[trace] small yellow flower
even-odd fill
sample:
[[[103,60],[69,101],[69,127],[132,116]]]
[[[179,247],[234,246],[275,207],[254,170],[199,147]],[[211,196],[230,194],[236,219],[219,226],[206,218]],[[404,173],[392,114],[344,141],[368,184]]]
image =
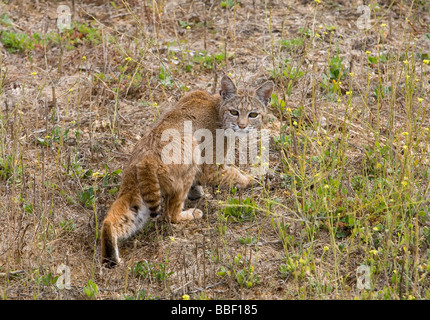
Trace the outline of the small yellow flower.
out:
[[[428,132],[429,130],[430,132],[430,129],[428,128],[424,128],[424,130]]]
[[[349,73],[349,76],[352,76],[350,77],[354,76],[354,73]]]
[[[67,91],[72,92],[73,90],[73,88],[71,88]]]
[[[302,258],[299,259],[300,264],[304,265],[305,263],[306,265],[306,260]]]
[[[408,64],[408,60],[404,60],[403,62],[405,65]]]
[[[188,30],[192,28],[189,26],[187,26],[186,29],[188,29]]]
[[[366,51],[365,53],[368,55],[372,54],[371,53],[371,51]]]
[[[430,60],[426,60],[428,59],[424,60],[423,59],[423,63],[429,65],[430,64]]]
[[[293,123],[294,126],[297,126],[298,124],[295,120]]]
[[[228,73],[228,77],[229,75],[231,78],[232,74],[233,73]]]
[[[420,102],[421,102],[425,99],[421,98],[416,99]]]
[[[82,60],[86,60],[86,56],[84,56],[83,55]]]
[[[352,91],[348,91],[347,90],[346,95],[352,95]]]
[[[408,182],[407,181],[403,181],[401,182],[402,186],[406,187],[408,184]]]
[[[387,25],[384,23],[382,23],[381,26],[383,28]]]
[[[316,32],[315,37],[319,37],[321,36],[317,33]]]
[[[103,176],[103,174],[97,171],[92,173],[92,177],[95,178]]]
[[[317,144],[321,146],[322,144],[322,142],[318,140],[317,143]]]
[[[171,242],[174,242],[175,240],[175,238],[171,236],[169,238]]]
[[[323,188],[328,189],[329,187],[329,185],[327,184],[323,186],[325,187]]]
[[[286,108],[286,110],[289,114],[290,113],[292,112],[291,108]]]
[[[125,61],[127,61],[127,62],[132,60],[132,58],[131,57],[127,57],[126,59],[125,57]]]
[[[182,296],[182,299],[185,300],[190,300],[190,296],[186,294]]]
[[[323,251],[325,252],[329,250],[329,247],[328,246],[324,246]]]
[[[382,164],[381,163],[377,163],[376,168],[378,168],[378,169],[382,167]]]
[[[33,76],[37,75],[37,72],[32,72],[29,74]]]
[[[402,132],[403,137],[404,136],[408,136],[408,132]]]
[[[375,231],[379,231],[379,229],[376,225],[373,229]]]
[[[407,150],[408,148],[407,144],[406,146],[405,144],[403,147],[404,150]]]
[[[319,0],[313,0],[318,4],[320,4],[322,2]]]
[[[372,250],[371,250],[368,252],[374,255],[377,255],[378,253],[378,251],[374,249]]]
[[[158,105],[155,101],[153,105],[156,107]]]

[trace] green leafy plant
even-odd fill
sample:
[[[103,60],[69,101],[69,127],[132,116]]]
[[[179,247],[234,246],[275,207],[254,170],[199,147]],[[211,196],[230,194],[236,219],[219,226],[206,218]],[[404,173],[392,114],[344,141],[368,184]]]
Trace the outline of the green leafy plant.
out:
[[[79,194],[79,200],[84,206],[88,208],[92,208],[94,204],[95,198],[95,194],[94,187],[88,187]]]
[[[257,237],[253,236],[253,237],[246,236],[244,237],[239,238],[239,242],[242,244],[250,245],[256,243],[257,241]]]
[[[284,48],[289,51],[295,51],[303,47],[304,43],[304,38],[302,37],[296,37],[298,38],[287,39],[283,39],[279,41],[279,45],[280,44],[282,48]]]
[[[220,4],[222,8],[232,9],[236,4],[236,0],[228,0],[226,1],[221,1]]]
[[[94,283],[92,279],[89,279],[86,285],[83,289],[83,293],[89,298],[91,299],[95,299],[97,295],[98,289],[98,287],[96,283]]]
[[[168,260],[162,263],[151,264],[153,263],[145,260],[143,261],[138,261],[132,272],[137,276],[145,278],[150,278],[159,282],[162,282],[168,279],[174,272],[168,272]]]
[[[21,181],[20,179],[22,175],[22,170],[23,170],[22,166],[17,165],[17,161],[16,160],[14,161],[13,157],[9,155],[4,158],[0,158],[0,179],[3,180],[10,181],[8,180],[14,176],[15,176],[15,183],[19,183]]]
[[[125,300],[157,300],[160,298],[158,297],[154,297],[146,292],[145,290],[142,290],[133,295],[123,295],[122,299],[123,298]]]
[[[159,78],[159,82],[164,86],[169,89],[173,87],[174,83],[173,78],[169,70],[169,69],[166,68],[162,66],[161,68],[160,66]]]
[[[322,89],[327,93],[334,93],[339,86],[334,85],[341,80],[344,79],[347,73],[343,64],[343,58],[339,57],[339,54],[331,58],[329,62],[327,72],[323,74],[323,80],[321,84]]]
[[[247,260],[242,258],[241,254],[237,254],[233,259],[231,267],[228,269],[221,265],[220,271],[217,272],[217,275],[221,277],[230,277],[233,275],[235,279],[239,286],[244,286],[242,287],[250,288],[260,283],[261,279],[259,275],[255,272],[255,268]]]
[[[6,30],[0,31],[0,42],[2,42],[7,50],[12,53],[24,52],[33,50],[36,42],[34,38],[33,38],[27,34],[23,33],[19,33],[12,31]]]
[[[252,199],[248,197],[241,201],[235,198],[229,198],[228,203],[222,210],[224,216],[234,221],[238,222],[242,222],[248,220],[254,220],[257,213],[257,204]]]

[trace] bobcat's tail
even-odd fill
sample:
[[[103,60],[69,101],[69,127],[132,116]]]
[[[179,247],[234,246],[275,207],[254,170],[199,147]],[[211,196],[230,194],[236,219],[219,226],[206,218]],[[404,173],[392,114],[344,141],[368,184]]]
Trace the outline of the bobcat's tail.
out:
[[[103,221],[101,232],[101,246],[102,264],[109,268],[113,268],[115,266],[120,263],[119,252],[118,254],[117,238],[116,233],[114,229],[114,226],[108,218]]]

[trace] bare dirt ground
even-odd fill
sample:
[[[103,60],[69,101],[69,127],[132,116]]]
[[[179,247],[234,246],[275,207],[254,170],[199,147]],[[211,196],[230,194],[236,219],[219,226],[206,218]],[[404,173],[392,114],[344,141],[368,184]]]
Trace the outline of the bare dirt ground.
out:
[[[353,177],[370,174],[365,170],[367,146],[388,145],[393,131],[400,137],[390,145],[401,150],[406,140],[410,115],[422,112],[421,106],[428,103],[429,70],[424,62],[430,53],[429,5],[421,1],[383,1],[369,3],[371,31],[357,29],[357,21],[365,12],[356,12],[362,1],[146,1],[22,1],[1,2],[0,118],[1,122],[0,207],[0,295],[5,299],[182,299],[184,295],[196,299],[279,299],[428,298],[428,244],[425,240],[429,225],[428,212],[420,219],[407,220],[405,237],[384,235],[376,238],[399,251],[382,253],[374,238],[368,242],[362,240],[381,225],[395,235],[389,227],[391,209],[374,209],[357,195]],[[189,90],[200,89],[213,93],[219,91],[219,80],[224,72],[240,84],[258,85],[271,78],[277,84],[265,126],[271,133],[270,173],[262,184],[236,195],[229,190],[205,189],[205,199],[187,204],[204,210],[203,219],[175,225],[157,221],[119,247],[124,264],[110,271],[100,265],[99,229],[104,216],[115,197],[121,180],[121,171],[135,144],[161,113]],[[305,210],[305,202],[329,188],[328,182],[305,189],[295,188],[289,179],[289,161],[305,176],[343,176],[341,184],[346,190],[321,207],[346,209],[361,223],[362,236],[343,220],[332,222],[317,210]],[[421,54],[414,67],[420,94],[408,97],[408,80],[401,80],[406,58],[396,59],[397,64],[369,63],[369,55],[400,55],[404,53]],[[340,154],[338,167],[322,172],[300,167],[301,159],[320,155],[320,144]],[[222,213],[229,199],[252,199],[258,207],[256,216],[233,220]],[[336,85],[340,102],[322,88],[329,61],[338,54],[346,80],[329,80],[327,86]],[[364,261],[376,269],[372,290],[358,290],[356,269]],[[59,5],[69,6],[74,28],[60,34],[57,25]],[[55,285],[62,263],[69,268],[71,288],[60,290]],[[292,138],[290,153],[281,151],[275,140],[288,131]],[[304,131],[308,137],[321,137],[308,144],[297,146]],[[391,87],[384,98],[375,91],[381,82]],[[418,122],[423,129],[429,124],[425,112]],[[398,86],[401,93],[391,101],[389,95]],[[14,34],[26,34],[28,38],[13,38]],[[293,134],[291,128],[308,127]],[[293,113],[303,107],[305,116]],[[360,207],[346,205],[346,198]],[[426,198],[413,202],[423,206]],[[404,274],[403,278],[392,280],[397,274]],[[393,118],[389,108],[396,105]],[[292,76],[295,67],[302,73]],[[407,245],[409,253],[400,253]],[[427,165],[423,155],[420,164]]]

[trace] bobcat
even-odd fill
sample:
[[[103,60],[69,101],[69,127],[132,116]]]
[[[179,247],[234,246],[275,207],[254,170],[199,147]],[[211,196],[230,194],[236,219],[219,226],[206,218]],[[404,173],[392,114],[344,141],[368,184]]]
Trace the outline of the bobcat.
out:
[[[164,195],[166,207],[163,216],[173,223],[202,217],[203,213],[198,209],[183,210],[183,205],[186,198],[198,198],[202,196],[201,184],[226,186],[233,185],[244,188],[250,185],[252,178],[244,175],[237,169],[223,164],[200,163],[194,158],[186,160],[185,149],[186,141],[191,141],[193,151],[199,145],[193,134],[200,129],[207,129],[216,137],[216,129],[231,129],[236,132],[247,133],[260,127],[275,84],[271,81],[266,82],[256,90],[246,90],[238,91],[232,80],[227,75],[221,79],[220,94],[212,95],[200,90],[186,94],[169,110],[159,120],[143,137],[135,146],[128,164],[125,169],[117,200],[113,203],[103,222],[101,232],[101,245],[102,263],[110,268],[120,263],[117,241],[128,238],[143,226],[148,220],[161,214],[161,202]],[[169,142],[163,138],[163,131],[176,129],[180,134],[180,140],[173,144],[175,151],[181,150],[184,155],[184,162],[167,164],[163,160],[163,149]],[[187,121],[192,124],[192,132],[186,132],[183,124]]]

